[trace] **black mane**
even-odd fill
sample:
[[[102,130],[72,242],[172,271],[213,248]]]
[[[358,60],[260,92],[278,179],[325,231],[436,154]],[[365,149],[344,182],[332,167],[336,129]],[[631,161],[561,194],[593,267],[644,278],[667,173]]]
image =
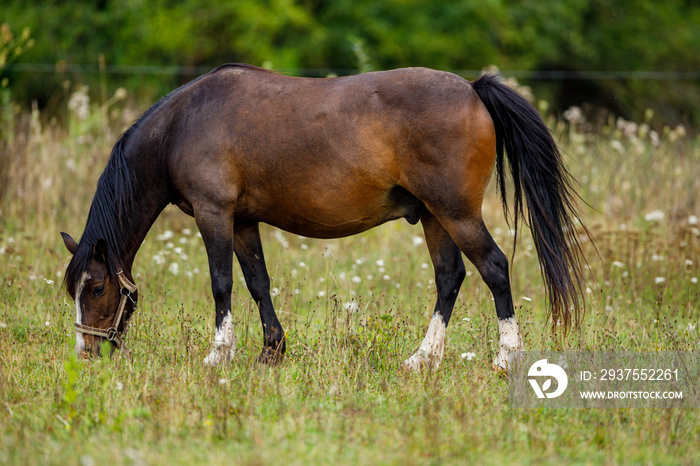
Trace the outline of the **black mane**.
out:
[[[134,192],[135,176],[132,168],[127,162],[124,149],[129,139],[140,123],[154,108],[152,108],[123,134],[113,148],[107,166],[99,179],[87,220],[79,245],[66,270],[65,281],[69,293],[74,296],[83,272],[87,270],[93,249],[99,239],[105,240],[108,246],[107,262],[110,272],[114,273],[123,267],[122,259],[125,255],[125,248],[130,238],[130,214],[135,202]]]

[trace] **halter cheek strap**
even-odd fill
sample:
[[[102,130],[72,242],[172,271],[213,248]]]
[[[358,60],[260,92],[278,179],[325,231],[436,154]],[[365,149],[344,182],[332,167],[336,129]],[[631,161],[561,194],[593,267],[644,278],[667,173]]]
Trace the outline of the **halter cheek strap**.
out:
[[[118,270],[117,276],[120,286],[120,293],[121,297],[119,302],[118,309],[112,324],[107,330],[76,323],[74,325],[77,331],[84,334],[101,337],[114,342],[120,350],[123,345],[123,336],[126,331],[122,332],[118,331],[119,325],[123,316],[127,301],[131,301],[134,311],[137,306],[136,300],[131,295],[137,291],[136,285],[129,280],[125,275],[122,270]]]

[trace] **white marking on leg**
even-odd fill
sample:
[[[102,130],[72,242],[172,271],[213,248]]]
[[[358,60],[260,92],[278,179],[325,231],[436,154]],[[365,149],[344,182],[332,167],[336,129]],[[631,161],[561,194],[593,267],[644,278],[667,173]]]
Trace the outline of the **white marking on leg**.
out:
[[[215,335],[214,346],[209,355],[205,358],[204,363],[210,366],[217,366],[222,363],[227,364],[233,359],[236,351],[236,339],[232,316],[230,311],[227,311],[222,321],[220,326],[217,327]]]
[[[494,368],[498,370],[507,370],[514,365],[517,360],[522,357],[522,352],[524,351],[524,347],[516,318],[513,315],[512,317],[498,321],[499,329],[499,351],[493,363]]]
[[[82,324],[82,314],[80,302],[80,298],[85,285],[86,281],[90,279],[90,275],[86,272],[84,272],[81,277],[77,290],[75,297],[76,313],[76,324]],[[76,352],[79,356],[86,351],[86,347],[82,332],[76,332]]]
[[[439,313],[435,313],[432,318],[427,332],[425,337],[419,348],[414,355],[404,361],[404,365],[407,369],[416,370],[420,370],[424,368],[435,370],[439,367],[444,351],[444,346],[446,331],[446,325],[442,317]]]

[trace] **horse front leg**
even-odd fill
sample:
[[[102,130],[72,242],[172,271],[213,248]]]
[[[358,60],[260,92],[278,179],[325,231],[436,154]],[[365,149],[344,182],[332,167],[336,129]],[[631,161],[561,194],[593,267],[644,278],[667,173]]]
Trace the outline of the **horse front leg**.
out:
[[[234,251],[239,261],[249,291],[254,300],[259,307],[260,316],[263,328],[264,342],[263,350],[258,359],[262,363],[275,364],[281,361],[286,348],[284,333],[273,306],[270,294],[270,280],[265,263],[259,231],[258,222],[237,227],[234,236]]]
[[[205,364],[212,366],[229,363],[235,354],[236,348],[236,339],[231,311],[232,275],[234,223],[232,212],[226,212],[218,209],[195,211],[195,219],[205,244],[208,257],[210,271],[212,292],[215,303],[215,318],[216,328],[213,348],[204,361]]]

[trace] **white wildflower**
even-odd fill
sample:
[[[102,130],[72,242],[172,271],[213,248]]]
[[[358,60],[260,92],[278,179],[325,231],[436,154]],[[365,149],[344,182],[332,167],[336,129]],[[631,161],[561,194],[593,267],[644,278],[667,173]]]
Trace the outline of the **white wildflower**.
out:
[[[419,246],[423,244],[424,244],[424,238],[419,236],[414,236],[412,240],[414,246]]]
[[[326,295],[326,291],[322,290],[318,292],[318,297],[325,297]]]
[[[664,212],[663,212],[659,210],[655,210],[651,212],[650,212],[645,215],[645,220],[648,222],[659,222],[664,220],[665,216]]]
[[[343,307],[344,307],[344,309],[350,312],[355,312],[359,310],[359,306],[357,302],[353,300],[353,301],[346,302]]]
[[[358,284],[362,282],[362,281],[361,277],[357,276],[355,276],[352,278],[352,282],[356,284]]]
[[[623,145],[620,141],[616,140],[612,140],[610,144],[612,149],[621,154],[625,154],[625,149]]]
[[[174,235],[173,231],[167,230],[166,231],[156,237],[157,240],[162,241],[166,241],[171,239],[175,236]]]
[[[665,277],[656,277],[655,280],[655,284],[659,285],[665,283],[666,280]]]
[[[465,359],[468,361],[470,361],[476,358],[476,353],[472,352],[465,352],[460,355],[461,359]]]
[[[531,298],[523,296],[522,299],[528,302],[531,302],[532,300]]]
[[[625,264],[619,261],[614,261],[612,264],[613,267],[620,268],[624,268],[625,266]]]
[[[174,262],[170,264],[168,270],[174,275],[178,275],[179,273],[179,264],[175,262]]]
[[[692,215],[688,217],[688,221],[687,219],[689,225],[697,225],[699,222],[698,217],[694,215]]]
[[[573,124],[577,124],[585,122],[585,118],[584,118],[582,110],[577,106],[573,106],[563,112],[563,117],[568,121]]]
[[[380,259],[376,261],[375,260],[375,264],[379,267],[384,267],[385,263],[384,260]]]

